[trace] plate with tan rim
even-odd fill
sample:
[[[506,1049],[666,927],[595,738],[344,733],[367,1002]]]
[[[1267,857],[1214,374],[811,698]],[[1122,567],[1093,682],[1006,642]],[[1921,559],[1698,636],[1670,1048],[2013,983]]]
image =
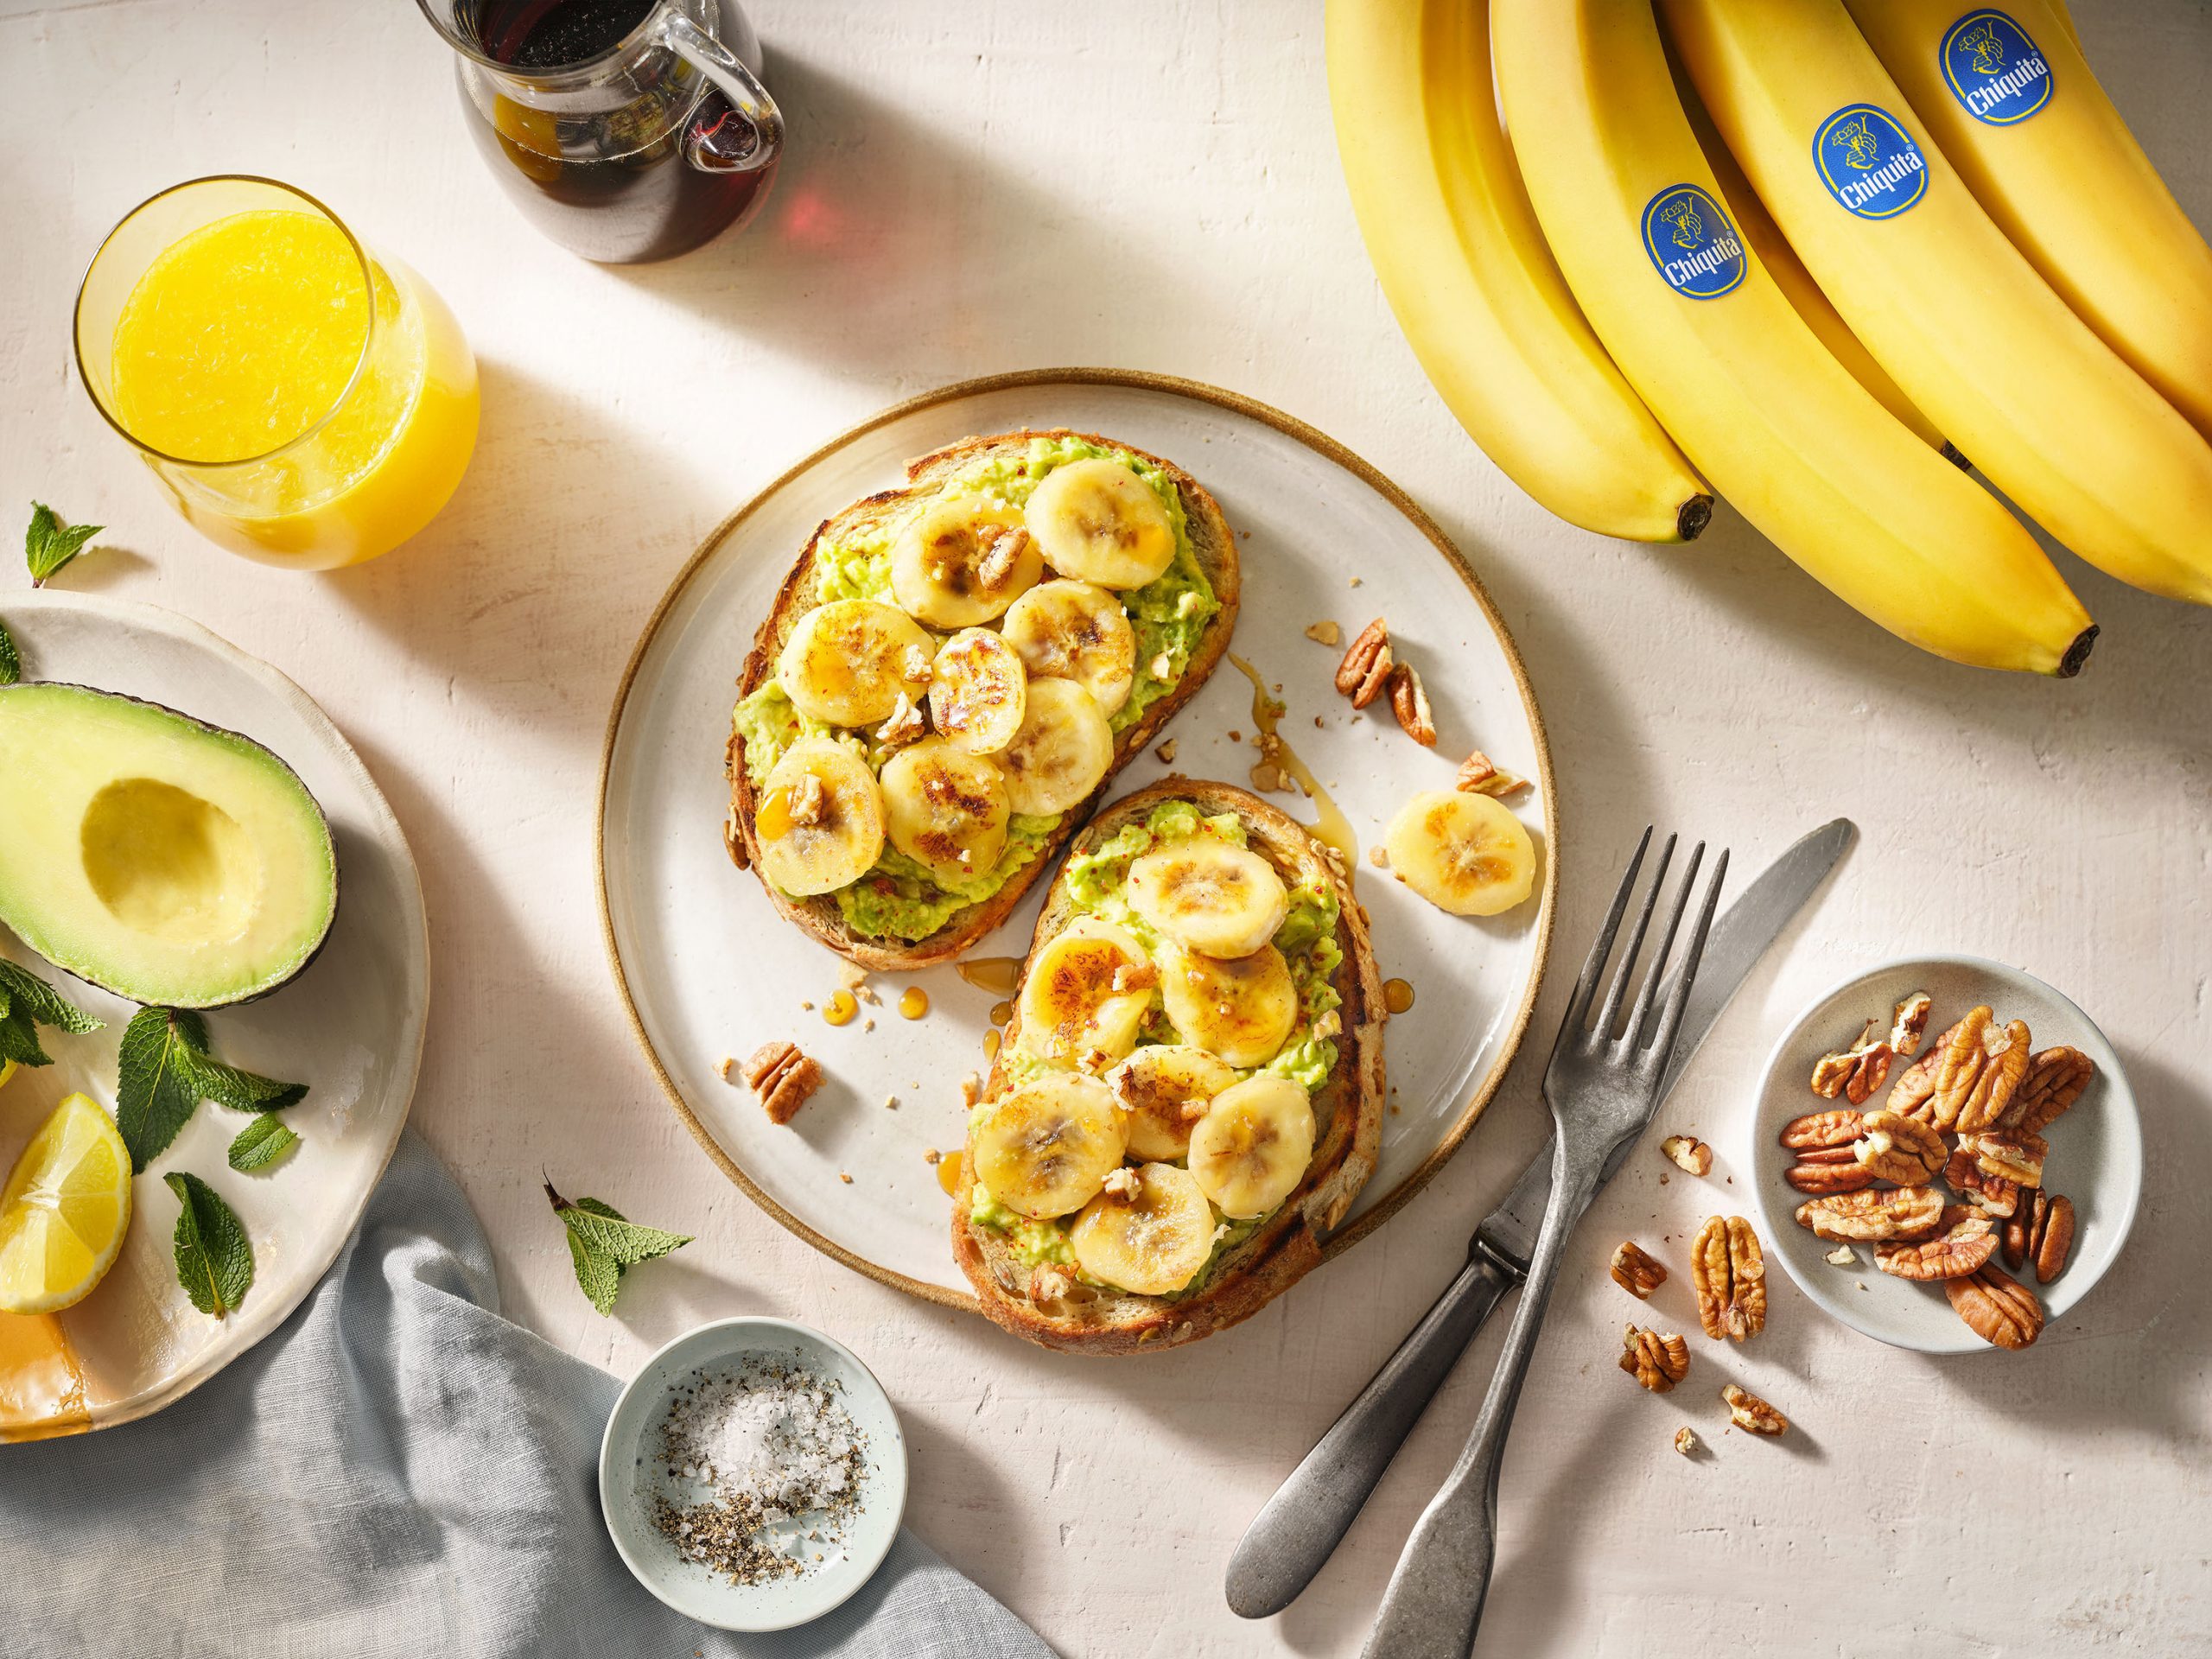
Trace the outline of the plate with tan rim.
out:
[[[1319,431],[1262,404],[1194,381],[1080,368],[1029,372],[955,385],[886,410],[814,451],[723,521],[677,578],[645,628],[617,694],[603,758],[598,840],[602,921],[614,972],[640,1042],[669,1098],[712,1159],[773,1217],[817,1247],[868,1275],[946,1306],[976,1306],[950,1249],[945,1160],[965,1139],[960,1080],[985,1065],[995,1008],[1009,995],[1011,961],[1025,952],[1046,881],[963,963],[874,978],[854,1020],[835,1027],[826,1019],[843,963],[776,914],[753,874],[734,868],[723,844],[728,793],[722,766],[737,675],[776,590],[817,524],[855,499],[901,484],[906,461],[967,436],[1061,426],[1121,441],[1179,464],[1213,493],[1238,538],[1245,596],[1230,647],[1287,706],[1280,729],[1347,821],[1382,974],[1408,987],[1413,1001],[1387,1028],[1390,1097],[1377,1169],[1328,1248],[1341,1251],[1389,1217],[1452,1154],[1482,1112],[1522,1039],[1544,965],[1555,898],[1554,794],[1541,720],[1518,653],[1475,572],[1427,516],[1380,472]],[[1432,908],[1365,859],[1398,806],[1416,790],[1449,788],[1459,761],[1477,747],[1534,785],[1510,803],[1535,837],[1541,875],[1533,899],[1497,918],[1454,918]],[[1332,683],[1341,655],[1306,632],[1332,621],[1344,641],[1377,615],[1425,676],[1441,741],[1427,750],[1401,734],[1380,703],[1357,718]],[[1227,661],[1166,728],[1175,772],[1252,786],[1255,683]],[[821,1064],[828,1081],[788,1126],[774,1126],[725,1063],[774,1038],[792,1040]],[[1108,791],[1117,798],[1169,771],[1154,750],[1131,761]],[[1269,798],[1311,824],[1317,804],[1279,792]]]
[[[297,772],[330,823],[339,863],[340,903],[328,939],[301,975],[260,1000],[207,1013],[210,1043],[217,1057],[265,1075],[308,1084],[308,1095],[283,1114],[301,1143],[268,1170],[245,1175],[226,1166],[226,1147],[247,1119],[203,1103],[168,1147],[133,1179],[131,1217],[118,1260],[86,1300],[54,1316],[0,1315],[0,1440],[41,1438],[132,1421],[183,1397],[276,1328],[312,1291],[356,1225],[404,1126],[419,1069],[429,1000],[429,940],[417,868],[401,829],[360,759],[311,698],[288,677],[181,616],[149,606],[49,589],[0,599],[0,616],[21,648],[25,678],[77,683],[152,701],[260,741]],[[115,1109],[118,1042],[135,1006],[47,965],[0,927],[0,953],[41,976],[106,1026],[86,1036],[41,1031],[53,1065],[20,1070],[0,1092],[0,1172],[7,1169],[63,1096],[79,1090]],[[162,1178],[175,1170],[200,1175],[235,1210],[249,1235],[256,1270],[245,1299],[220,1322],[194,1310],[179,1282],[171,1243],[180,1204]]]

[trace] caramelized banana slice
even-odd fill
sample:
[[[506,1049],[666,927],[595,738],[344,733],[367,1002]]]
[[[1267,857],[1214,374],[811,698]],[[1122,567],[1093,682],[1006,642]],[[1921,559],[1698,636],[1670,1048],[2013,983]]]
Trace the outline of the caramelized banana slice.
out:
[[[1194,835],[1141,855],[1130,864],[1126,893],[1134,909],[1163,934],[1193,950],[1218,959],[1247,957],[1269,943],[1287,916],[1288,902],[1284,883],[1274,867],[1262,855],[1204,835]]]
[[[1002,778],[991,760],[956,749],[944,738],[931,736],[896,752],[882,768],[880,783],[889,839],[899,850],[925,866],[942,881],[956,887],[994,868],[1005,848],[1009,810]]]
[[[1190,1173],[1165,1162],[1152,1162],[1133,1171],[1122,1191],[1103,1192],[1090,1200],[1070,1228],[1070,1244],[1077,1265],[1088,1276],[1134,1294],[1160,1295],[1182,1289],[1197,1275],[1211,1256],[1216,1221],[1205,1193]]]
[[[1105,1085],[1096,1078],[1057,1071],[1044,1075],[986,1107],[973,1129],[974,1176],[998,1202],[1024,1216],[1039,1220],[1071,1213],[1099,1192],[1109,1173],[1121,1166],[1126,1147],[1125,1116]]]
[[[839,601],[818,607],[800,619],[779,656],[778,677],[787,696],[802,714],[836,726],[855,727],[880,722],[893,715],[901,692],[918,696],[927,682],[936,647],[934,639],[908,615],[893,607],[870,601]]]
[[[1103,714],[1110,716],[1127,702],[1133,686],[1135,664],[1135,634],[1119,599],[1106,589],[1084,581],[1057,580],[1042,582],[1020,596],[1006,613],[1001,632],[1033,677],[1071,679],[1090,691]]]
[[[1042,576],[1043,557],[1019,510],[1005,502],[964,495],[940,499],[918,513],[894,543],[891,561],[892,591],[900,607],[920,620],[942,629],[971,626],[995,619]]]
[[[1039,950],[1020,992],[1020,1047],[1036,1058],[1096,1071],[1131,1052],[1159,977],[1137,940],[1125,930],[1096,917],[1079,919]]]
[[[1013,648],[998,634],[982,628],[966,628],[952,636],[939,651],[932,665],[928,702],[931,721],[944,740],[974,755],[991,754],[1006,748],[1020,733],[1027,709],[1027,671]]]
[[[1012,810],[1023,815],[1046,816],[1066,810],[1082,803],[1104,778],[1114,757],[1114,738],[1096,700],[1079,685],[1068,680],[1037,679],[1027,683],[1025,714],[1019,732],[997,758],[1006,776]]]
[[[1191,1134],[1188,1167],[1202,1190],[1227,1217],[1243,1220],[1262,1216],[1280,1205],[1298,1185],[1311,1160],[1317,1129],[1305,1087],[1284,1077],[1260,1075],[1236,1084],[1216,1097]]]
[[[1532,891],[1536,872],[1535,849],[1529,834],[1510,810],[1491,797],[1452,791],[1431,791],[1412,796],[1386,830],[1385,844],[1392,874],[1425,899],[1452,915],[1484,916],[1498,913],[1524,901]]]
[[[1132,469],[1119,461],[1094,457],[1054,468],[1036,487],[1027,502],[1024,521],[1055,574],[1116,589],[1138,588],[1160,576],[1172,562],[1176,550],[1173,524],[1157,493]]]
[[[1171,944],[1162,950],[1160,965],[1161,989],[1166,1014],[1183,1039],[1211,1052],[1240,1070],[1264,1065],[1277,1052],[1298,1020],[1299,1001],[1287,962],[1272,944],[1246,957],[1226,960],[1213,958]]]
[[[754,830],[760,844],[760,871],[775,887],[795,897],[830,893],[850,884],[873,866],[881,854],[886,836],[884,804],[876,780],[863,760],[846,746],[825,737],[797,741],[782,756],[766,779],[755,812]]]
[[[1236,1070],[1204,1049],[1185,1045],[1148,1045],[1136,1049],[1112,1073],[1109,1083],[1128,1112],[1129,1154],[1146,1160],[1174,1160],[1185,1157],[1192,1127],[1211,1100],[1236,1082]]]

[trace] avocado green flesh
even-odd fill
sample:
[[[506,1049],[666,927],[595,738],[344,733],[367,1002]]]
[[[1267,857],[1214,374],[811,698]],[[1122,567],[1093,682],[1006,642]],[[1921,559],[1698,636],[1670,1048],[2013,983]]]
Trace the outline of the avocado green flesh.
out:
[[[211,1007],[251,999],[284,983],[308,963],[328,932],[337,907],[337,870],[330,830],[318,805],[289,766],[253,741],[135,699],[71,685],[34,683],[0,688],[0,919],[40,957],[86,981],[149,1006]]]

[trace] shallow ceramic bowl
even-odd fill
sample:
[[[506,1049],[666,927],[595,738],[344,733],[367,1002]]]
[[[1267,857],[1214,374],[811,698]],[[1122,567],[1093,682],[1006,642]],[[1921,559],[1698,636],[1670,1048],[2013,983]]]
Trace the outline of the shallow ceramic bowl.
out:
[[[616,1549],[641,1585],[674,1611],[713,1627],[756,1632],[788,1629],[819,1618],[842,1605],[869,1580],[893,1545],[903,1516],[907,1479],[906,1452],[896,1414],[880,1384],[850,1350],[801,1324],[766,1318],[739,1318],[708,1324],[684,1334],[654,1354],[625,1388],[613,1409],[602,1440],[598,1478],[603,1514]],[[791,1360],[842,1385],[842,1402],[868,1442],[858,1510],[847,1524],[842,1544],[826,1551],[829,1558],[804,1574],[753,1586],[736,1585],[702,1565],[684,1560],[651,1519],[656,1497],[700,1498],[696,1484],[671,1479],[657,1457],[661,1425],[673,1390],[686,1381],[749,1358]]]
[[[1897,1002],[1922,989],[1934,999],[1928,1034],[1930,1039],[1977,1005],[1988,1004],[1999,1020],[2026,1021],[2036,1049],[2069,1044],[2092,1058],[2097,1072],[2073,1108],[2047,1129],[2046,1190],[2069,1197],[2076,1209],[2077,1230],[2068,1266],[2050,1286],[2036,1286],[2031,1270],[2021,1275],[2043,1300],[2048,1322],[2060,1318],[2090,1292],[2120,1253],[2137,1214],[2142,1177],[2142,1136],[2137,1106],[2115,1052],[2096,1025],[2070,999],[2022,970],[1974,957],[1948,956],[1900,960],[1853,976],[1814,1002],[1776,1045],[1766,1066],[1751,1118],[1745,1166],[1756,1172],[1751,1191],[1762,1237],[1802,1290],[1823,1309],[1864,1333],[1891,1345],[1933,1353],[1985,1352],[1988,1347],[1953,1313],[1940,1285],[1914,1283],[1878,1272],[1869,1244],[1853,1244],[1857,1266],[1840,1267],[1824,1259],[1836,1247],[1796,1223],[1794,1211],[1805,1198],[1783,1179],[1793,1158],[1779,1145],[1779,1132],[1792,1118],[1833,1105],[1810,1093],[1808,1079],[1821,1054],[1849,1046],[1870,1017],[1887,1022]],[[1890,1083],[1867,1101],[1866,1110],[1881,1106]]]

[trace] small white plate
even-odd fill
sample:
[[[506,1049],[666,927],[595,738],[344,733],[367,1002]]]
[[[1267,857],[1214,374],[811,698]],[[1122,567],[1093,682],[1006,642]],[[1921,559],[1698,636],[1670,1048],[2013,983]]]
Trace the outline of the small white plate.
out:
[[[2029,1026],[2035,1050],[2070,1044],[2094,1061],[2096,1074],[2075,1104],[2047,1130],[2046,1189],[2070,1198],[2076,1211],[2076,1234],[2066,1268],[2049,1287],[2024,1279],[2044,1302],[2047,1322],[2063,1316],[2092,1290],[2121,1250],[2138,1210],[2144,1154],[2138,1108],[2117,1056],[2100,1029],[2070,999],[2022,970],[1974,957],[1943,956],[1899,960],[1853,976],[1815,1001],[1780,1039],[1769,1058],[1751,1122],[1745,1166],[1756,1172],[1751,1192],[1762,1236],[1801,1289],[1820,1306],[1863,1333],[1895,1346],[1939,1354],[1993,1351],[1953,1313],[1940,1285],[1916,1283],[1878,1272],[1868,1244],[1853,1244],[1859,1263],[1847,1268],[1823,1259],[1836,1246],[1796,1223],[1795,1211],[1805,1200],[1783,1179],[1793,1160],[1779,1143],[1780,1130],[1795,1117],[1832,1105],[1810,1093],[1808,1079],[1821,1055],[1849,1045],[1870,1018],[1888,1020],[1897,1003],[1917,990],[1934,999],[1928,1033],[1931,1039],[1974,1007],[1987,1004],[1999,1020],[2022,1020]],[[1866,1103],[1876,1109],[1890,1084]]]
[[[618,1397],[602,1439],[598,1479],[603,1515],[615,1548],[639,1584],[677,1612],[716,1628],[752,1632],[779,1630],[810,1622],[840,1606],[869,1580],[894,1542],[903,1516],[907,1484],[906,1454],[896,1414],[880,1384],[849,1349],[801,1324],[766,1318],[736,1318],[704,1325],[677,1338],[650,1357]],[[789,1360],[841,1385],[840,1400],[867,1441],[858,1508],[827,1558],[802,1574],[752,1586],[738,1585],[698,1563],[684,1560],[653,1522],[650,1507],[657,1496],[698,1502],[700,1490],[677,1491],[658,1458],[658,1434],[672,1392],[678,1385],[748,1359]]]
[[[429,944],[418,872],[402,830],[361,760],[320,708],[292,681],[180,615],[149,606],[48,589],[6,598],[0,614],[22,650],[25,678],[71,682],[150,700],[259,741],[294,768],[325,811],[335,840],[340,885],[336,922],[320,955],[297,978],[262,1000],[207,1015],[216,1056],[263,1074],[309,1084],[308,1096],[283,1115],[302,1141],[282,1162],[257,1175],[230,1171],[225,1151],[248,1119],[206,1103],[168,1149],[133,1181],[134,1214],[121,1257],[89,1299],[56,1317],[81,1375],[81,1408],[19,1436],[110,1426],[146,1415],[188,1393],[283,1323],[320,1279],[356,1225],[406,1121],[421,1058],[429,995]],[[0,928],[0,949],[108,1023],[91,1036],[41,1032],[53,1066],[22,1070],[0,1094],[0,1170],[5,1169],[63,1095],[81,1090],[114,1109],[118,1042],[135,1006],[44,964]],[[171,1240],[179,1203],[161,1178],[176,1169],[205,1178],[239,1214],[254,1249],[255,1281],[238,1311],[219,1322],[194,1310],[177,1281]],[[24,1320],[10,1345],[19,1357],[46,1340]]]

